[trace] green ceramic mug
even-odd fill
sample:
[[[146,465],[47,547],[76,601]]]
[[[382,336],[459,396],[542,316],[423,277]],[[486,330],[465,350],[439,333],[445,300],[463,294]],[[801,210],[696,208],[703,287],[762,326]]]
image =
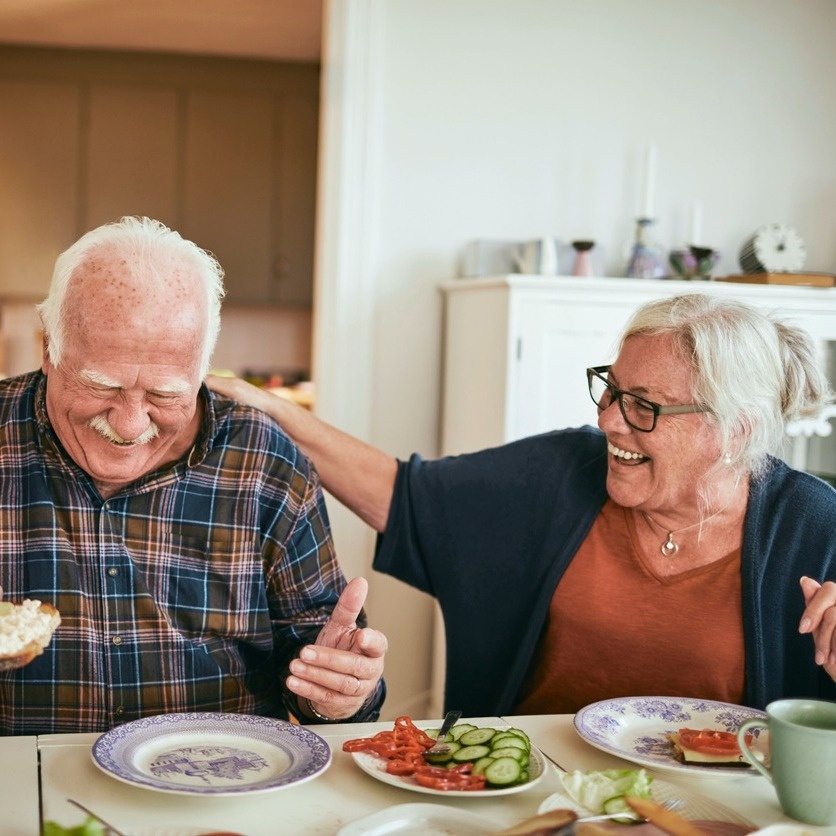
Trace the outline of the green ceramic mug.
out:
[[[782,699],[766,706],[767,720],[756,718],[744,722],[738,730],[738,741],[744,756],[755,768],[772,781],[782,808],[787,815],[801,822],[818,825],[836,825],[836,703],[806,699]],[[759,761],[746,744],[745,734],[758,726],[767,726],[769,731],[770,751],[770,763],[768,767]]]

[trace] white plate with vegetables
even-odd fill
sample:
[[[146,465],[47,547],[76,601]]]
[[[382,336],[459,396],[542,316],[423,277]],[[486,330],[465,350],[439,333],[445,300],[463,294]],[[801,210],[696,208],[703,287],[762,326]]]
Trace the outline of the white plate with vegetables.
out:
[[[681,817],[691,821],[707,821],[719,823],[740,825],[749,831],[754,830],[756,826],[731,810],[706,797],[687,791],[680,787],[651,776],[643,769],[629,770],[614,770],[557,772],[564,789],[547,797],[537,811],[541,813],[556,809],[569,809],[581,816],[620,812],[629,807],[620,800],[626,795],[651,798],[660,804],[677,798],[682,804],[675,809]]]
[[[453,726],[446,741],[450,746],[450,751],[444,756],[433,758],[432,765],[445,768],[450,764],[470,764],[474,774],[484,774],[487,781],[485,789],[454,789],[420,784],[414,775],[399,775],[388,772],[389,760],[369,752],[357,751],[350,752],[356,764],[369,775],[389,785],[421,793],[445,797],[491,797],[522,792],[536,785],[545,774],[548,764],[544,756],[531,744],[527,735],[521,730],[509,727],[504,728],[477,727],[466,722]],[[438,733],[438,729],[424,729],[432,737]]]

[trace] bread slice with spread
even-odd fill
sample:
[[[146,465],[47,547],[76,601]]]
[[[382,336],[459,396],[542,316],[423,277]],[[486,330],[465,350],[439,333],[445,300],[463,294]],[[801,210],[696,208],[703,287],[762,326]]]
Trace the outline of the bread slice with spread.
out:
[[[673,745],[677,760],[684,764],[710,767],[715,766],[749,768],[751,764],[743,757],[735,733],[710,729],[693,729],[683,728],[676,732],[669,734],[668,738]],[[751,742],[751,735],[748,735],[747,742]]]
[[[25,666],[42,653],[51,640],[55,629],[60,625],[61,619],[58,610],[50,604],[28,598],[18,605],[7,601],[0,601],[0,671],[12,670]]]

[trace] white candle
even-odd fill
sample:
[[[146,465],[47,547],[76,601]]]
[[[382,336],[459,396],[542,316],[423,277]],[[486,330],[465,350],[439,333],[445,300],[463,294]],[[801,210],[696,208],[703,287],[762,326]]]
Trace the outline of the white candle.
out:
[[[692,245],[700,245],[702,242],[702,225],[703,209],[700,201],[694,201],[692,205],[691,216],[691,226],[690,239],[688,243]]]
[[[650,143],[647,148],[646,154],[641,209],[641,217],[653,220],[655,181],[656,157],[656,144]]]

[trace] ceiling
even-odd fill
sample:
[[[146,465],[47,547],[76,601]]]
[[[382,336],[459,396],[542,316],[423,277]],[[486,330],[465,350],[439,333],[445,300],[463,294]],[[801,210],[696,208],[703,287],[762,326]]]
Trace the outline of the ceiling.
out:
[[[154,51],[278,60],[319,62],[322,24],[322,0],[0,0],[0,43],[37,46]]]

